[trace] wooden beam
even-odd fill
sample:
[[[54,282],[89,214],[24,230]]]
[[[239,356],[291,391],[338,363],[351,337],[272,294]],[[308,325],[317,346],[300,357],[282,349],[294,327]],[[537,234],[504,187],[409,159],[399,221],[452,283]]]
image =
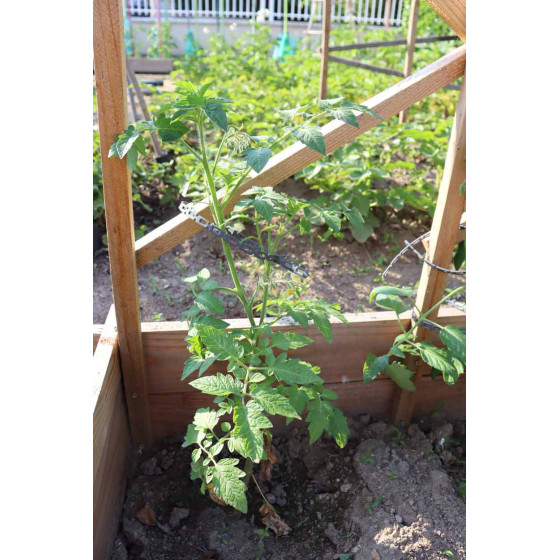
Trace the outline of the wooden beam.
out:
[[[368,70],[375,72],[383,73],[399,77],[403,77],[403,72],[402,72],[388,68],[381,67],[363,63],[359,61],[342,58],[333,56],[328,56],[329,61],[335,62],[343,64],[350,66]]]
[[[329,45],[331,26],[332,0],[323,0],[323,4],[322,33],[320,54],[321,54],[320,82],[319,99],[326,99],[327,97],[328,72],[329,52]]]
[[[95,61],[102,171],[110,266],[118,332],[120,357],[124,379],[131,431],[134,442],[150,446],[150,426],[140,325],[140,311],[139,307],[130,175],[124,159],[107,157],[115,136],[121,133],[127,124],[124,38],[122,5],[120,0],[93,0],[94,57]]]
[[[464,75],[466,56],[466,47],[462,46],[363,103],[378,114],[387,119]],[[322,157],[319,153],[304,145],[298,141],[271,158],[267,165],[260,173],[251,175],[238,190],[229,207],[229,211],[251,186],[274,186]],[[181,213],[136,242],[136,251],[137,265],[141,267],[200,231],[201,227]],[[366,114],[358,114],[359,129],[340,121],[334,120],[322,127],[328,154],[346,144],[377,125],[380,121]],[[208,219],[212,219],[207,204],[202,203],[196,206],[196,211]]]
[[[364,49],[367,48],[374,48],[392,46],[407,45],[407,39],[396,39],[398,40],[375,41],[373,42],[359,43],[347,45],[342,45],[329,47],[329,52]],[[439,42],[459,40],[459,37],[455,35],[447,35],[445,36],[438,36],[417,38],[416,43],[424,43]]]
[[[100,338],[103,327],[103,325],[95,324],[93,326],[93,352],[94,354],[97,347],[98,342]]]
[[[411,3],[409,23],[407,35],[407,48],[405,58],[403,74],[407,78],[412,72],[414,52],[417,37],[417,27],[419,8],[419,0],[412,0]],[[406,122],[408,114],[408,109],[404,109],[399,115],[399,123],[403,123]]]
[[[174,68],[174,59],[161,59],[139,58],[131,58],[130,60],[133,71],[138,74],[168,74],[172,72]]]
[[[152,119],[148,110],[145,99],[129,59],[126,57],[126,69],[128,77],[133,87],[135,95],[139,102],[144,119],[148,121]],[[163,154],[157,135],[156,131],[150,131],[150,137],[157,157],[161,157]]]
[[[123,504],[127,465],[130,454],[130,441],[125,404],[123,396],[121,371],[118,352],[118,339],[114,306],[112,306],[102,330],[94,356],[93,435],[93,538],[94,560],[105,560],[108,556],[116,536]]]
[[[465,180],[466,172],[465,154],[466,146],[466,81],[464,78],[457,107],[443,174],[439,189],[439,193],[433,220],[427,257],[435,264],[448,269],[451,265],[453,250],[456,243],[458,229],[465,206],[465,195],[461,194],[460,187]],[[420,313],[425,313],[442,298],[447,281],[447,274],[424,263],[421,276],[416,304]],[[396,394],[392,409],[392,419],[395,424],[408,423],[413,416],[415,392],[399,390]],[[407,360],[407,367],[416,371],[415,382],[417,383],[428,365],[414,360]],[[421,341],[431,338],[431,333],[419,327],[417,340]],[[438,317],[437,309],[430,317]]]
[[[449,26],[465,43],[466,41],[466,0],[426,0],[427,4],[431,6]]]

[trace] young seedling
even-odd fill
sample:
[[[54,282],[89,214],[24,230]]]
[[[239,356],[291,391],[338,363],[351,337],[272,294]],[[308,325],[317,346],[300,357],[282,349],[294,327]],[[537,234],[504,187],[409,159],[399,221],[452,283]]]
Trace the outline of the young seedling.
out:
[[[131,170],[145,151],[145,134],[156,131],[163,142],[179,142],[198,163],[208,206],[215,228],[209,230],[220,237],[233,287],[221,286],[206,269],[184,280],[193,295],[194,305],[181,315],[188,324],[188,348],[191,356],[185,363],[182,380],[199,373],[190,385],[207,395],[214,396],[213,406],[197,410],[183,445],[192,448],[191,479],[201,479],[201,493],[208,492],[217,503],[230,505],[243,512],[247,512],[246,490],[252,477],[253,464],[267,461],[273,452],[270,416],[279,415],[291,420],[306,418],[311,444],[327,431],[341,448],[347,444],[349,432],[345,417],[332,403],[338,395],[324,387],[319,368],[301,360],[288,357],[288,352],[311,344],[314,340],[300,334],[273,330],[273,326],[288,318],[307,329],[311,320],[320,334],[332,343],[331,316],[346,322],[338,306],[319,300],[307,300],[302,297],[307,287],[301,269],[279,254],[294,231],[309,235],[314,224],[323,224],[336,233],[340,231],[342,216],[357,222],[362,218],[352,209],[343,205],[324,206],[286,196],[266,187],[252,187],[237,205],[232,216],[226,219],[226,210],[252,171],[259,173],[265,168],[273,152],[290,138],[298,140],[321,155],[326,155],[325,137],[316,122],[324,117],[330,116],[359,128],[357,114],[366,113],[381,118],[366,107],[347,102],[342,98],[318,101],[319,112],[313,114],[309,105],[279,112],[285,124],[279,137],[250,135],[244,127],[230,126],[227,112],[232,101],[221,96],[208,83],[198,88],[189,82],[179,82],[173,98],[149,121],[142,121],[128,127],[111,147],[109,156],[125,158]],[[229,242],[233,235],[227,228],[239,220],[250,221],[255,232],[241,245],[251,254],[259,257],[255,288],[251,289],[241,282],[235,257]],[[231,329],[224,319],[225,309],[221,294],[233,295],[239,302],[248,320],[248,327]],[[215,363],[219,372],[212,375],[201,376]],[[186,140],[195,134],[198,139],[198,148],[193,141]],[[277,268],[273,262],[282,264],[292,272]],[[192,219],[201,218],[190,209]],[[212,147],[211,136],[219,140]]]
[[[399,478],[398,475],[393,474],[389,472],[387,474],[390,479],[397,479]]]

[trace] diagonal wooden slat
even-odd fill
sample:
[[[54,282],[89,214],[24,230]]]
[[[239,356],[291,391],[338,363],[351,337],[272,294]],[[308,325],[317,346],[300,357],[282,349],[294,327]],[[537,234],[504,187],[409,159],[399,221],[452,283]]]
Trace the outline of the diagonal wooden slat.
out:
[[[426,0],[427,4],[434,9],[449,26],[465,43],[466,41],[466,0]]]
[[[397,114],[441,88],[453,82],[464,74],[466,59],[466,46],[461,46],[438,60],[363,103],[367,107],[386,119]],[[320,154],[298,141],[271,158],[266,167],[260,173],[251,175],[238,190],[224,213],[230,212],[237,201],[242,197],[244,192],[253,186],[274,186],[321,158]],[[202,229],[195,221],[180,214],[154,230],[136,242],[136,260],[138,268],[143,266],[195,234]],[[327,153],[331,153],[338,148],[350,142],[379,123],[379,120],[366,114],[358,114],[359,129],[335,119],[321,128],[325,138]],[[207,203],[201,203],[196,206],[197,213],[210,220],[212,219]]]

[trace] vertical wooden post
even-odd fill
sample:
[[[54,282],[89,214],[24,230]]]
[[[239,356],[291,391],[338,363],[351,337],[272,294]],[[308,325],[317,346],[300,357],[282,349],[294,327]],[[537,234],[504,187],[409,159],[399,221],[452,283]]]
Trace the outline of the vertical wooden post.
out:
[[[329,43],[331,27],[332,0],[323,0],[322,28],[321,49],[321,61],[320,80],[319,99],[327,99],[328,66],[329,52]]]
[[[419,8],[419,0],[411,0],[411,4],[407,37],[407,49],[405,57],[404,68],[403,73],[405,78],[409,76],[412,72],[413,60],[417,34],[417,27]],[[406,122],[408,114],[408,109],[406,109],[399,114],[399,123],[403,123]]]
[[[465,181],[466,171],[465,155],[466,141],[466,78],[464,77],[458,102],[443,175],[440,185],[437,203],[431,230],[428,254],[428,259],[435,264],[445,268],[450,267],[462,214],[465,206],[465,195],[460,192],[461,184]],[[442,298],[447,281],[447,274],[424,263],[416,303],[420,313],[425,313]],[[394,424],[408,423],[413,416],[415,392],[398,389],[392,405],[391,417]],[[426,368],[426,364],[416,365],[417,358],[413,357],[405,363],[409,369],[415,372],[414,382],[417,387]],[[417,333],[417,341],[426,340],[431,336],[429,332],[419,326]],[[437,316],[437,309],[431,316]]]
[[[111,275],[119,341],[119,347],[131,433],[135,443],[151,444],[151,431],[147,395],[147,388],[141,334],[136,262],[130,174],[124,159],[108,158],[108,152],[115,135],[119,134],[127,125],[124,34],[121,0],[93,0],[93,28],[95,76],[96,80],[103,183]]]
[[[387,31],[390,27],[390,17],[391,13],[392,1],[390,0],[386,0],[385,21],[385,28]]]

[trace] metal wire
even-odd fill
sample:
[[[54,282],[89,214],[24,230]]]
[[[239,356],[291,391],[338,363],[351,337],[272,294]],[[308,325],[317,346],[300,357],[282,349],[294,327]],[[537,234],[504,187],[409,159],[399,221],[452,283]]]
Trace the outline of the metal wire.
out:
[[[226,225],[224,231],[219,228],[208,220],[196,213],[193,203],[180,202],[179,210],[209,232],[218,237],[223,239],[229,244],[238,248],[245,253],[254,256],[258,259],[273,262],[304,278],[308,277],[309,272],[291,261],[285,256],[268,252],[262,249],[257,241],[253,239],[245,238],[232,228]]]
[[[436,269],[448,274],[459,275],[466,275],[466,270],[450,270],[435,264],[420,254],[414,247],[417,244],[423,240],[429,238],[431,232],[429,231],[411,242],[404,240],[405,246],[393,259],[382,274],[382,278],[384,279],[388,272],[394,265],[408,250],[412,250],[421,261]],[[458,229],[466,229],[466,225],[460,225]]]

